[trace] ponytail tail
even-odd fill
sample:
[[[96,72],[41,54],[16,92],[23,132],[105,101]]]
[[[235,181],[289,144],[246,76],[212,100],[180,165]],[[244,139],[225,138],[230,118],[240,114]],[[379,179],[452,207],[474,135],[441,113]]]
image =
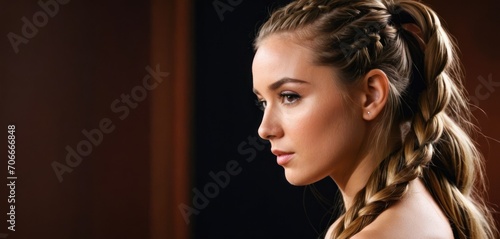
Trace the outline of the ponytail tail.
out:
[[[441,25],[439,18],[433,11],[426,6],[416,1],[401,1],[399,5],[399,10],[409,14],[421,31],[420,34],[413,33],[423,44],[423,64],[420,69],[426,87],[420,94],[418,98],[418,106],[412,121],[412,131],[404,142],[406,159],[411,159],[416,154],[422,157],[428,157],[429,162],[422,161],[422,175],[425,185],[450,221],[456,238],[498,238],[498,233],[495,227],[495,222],[488,208],[483,200],[485,192],[485,184],[483,158],[470,136],[476,129],[471,122],[472,116],[462,81],[463,77],[459,60],[454,42]]]

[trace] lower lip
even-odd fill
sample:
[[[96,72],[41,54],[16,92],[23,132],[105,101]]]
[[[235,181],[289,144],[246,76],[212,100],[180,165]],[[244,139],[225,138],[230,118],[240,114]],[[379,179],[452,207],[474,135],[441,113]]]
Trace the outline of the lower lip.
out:
[[[280,165],[284,165],[286,164],[292,159],[293,155],[294,154],[282,154],[284,155],[277,156],[277,163]]]

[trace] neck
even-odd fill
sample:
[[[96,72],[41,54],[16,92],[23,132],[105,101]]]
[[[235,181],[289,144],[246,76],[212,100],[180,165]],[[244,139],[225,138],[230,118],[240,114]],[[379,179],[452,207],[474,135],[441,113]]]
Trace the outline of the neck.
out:
[[[351,170],[351,173],[347,173],[343,175],[339,175],[331,176],[334,180],[338,186],[339,190],[342,195],[344,204],[346,211],[352,206],[353,200],[357,193],[366,185],[371,174],[377,165],[372,155],[366,155],[359,161],[358,166]]]
[[[364,188],[373,172],[378,166],[383,159],[400,147],[401,137],[401,131],[399,127],[394,127],[394,128],[389,135],[386,149],[382,152],[375,153],[376,149],[373,148],[373,145],[370,141],[365,144],[364,150],[360,150],[356,157],[352,159],[350,168],[344,168],[337,173],[330,175],[337,185],[342,195],[346,212],[352,206],[354,198],[359,191]]]

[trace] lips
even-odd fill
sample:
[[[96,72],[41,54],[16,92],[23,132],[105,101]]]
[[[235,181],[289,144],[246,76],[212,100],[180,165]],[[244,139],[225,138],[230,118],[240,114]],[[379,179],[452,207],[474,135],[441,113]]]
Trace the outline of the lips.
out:
[[[273,148],[272,153],[277,156],[277,163],[282,166],[288,163],[293,157],[294,154],[295,153],[282,151],[274,149]]]

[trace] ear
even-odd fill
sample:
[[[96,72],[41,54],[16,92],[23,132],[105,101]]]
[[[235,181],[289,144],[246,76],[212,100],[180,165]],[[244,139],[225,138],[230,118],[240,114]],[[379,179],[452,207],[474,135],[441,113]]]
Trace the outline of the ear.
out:
[[[378,69],[373,69],[368,72],[364,77],[362,81],[362,101],[363,119],[369,121],[375,119],[382,111],[387,101],[389,92],[389,81],[387,76],[382,70]]]

